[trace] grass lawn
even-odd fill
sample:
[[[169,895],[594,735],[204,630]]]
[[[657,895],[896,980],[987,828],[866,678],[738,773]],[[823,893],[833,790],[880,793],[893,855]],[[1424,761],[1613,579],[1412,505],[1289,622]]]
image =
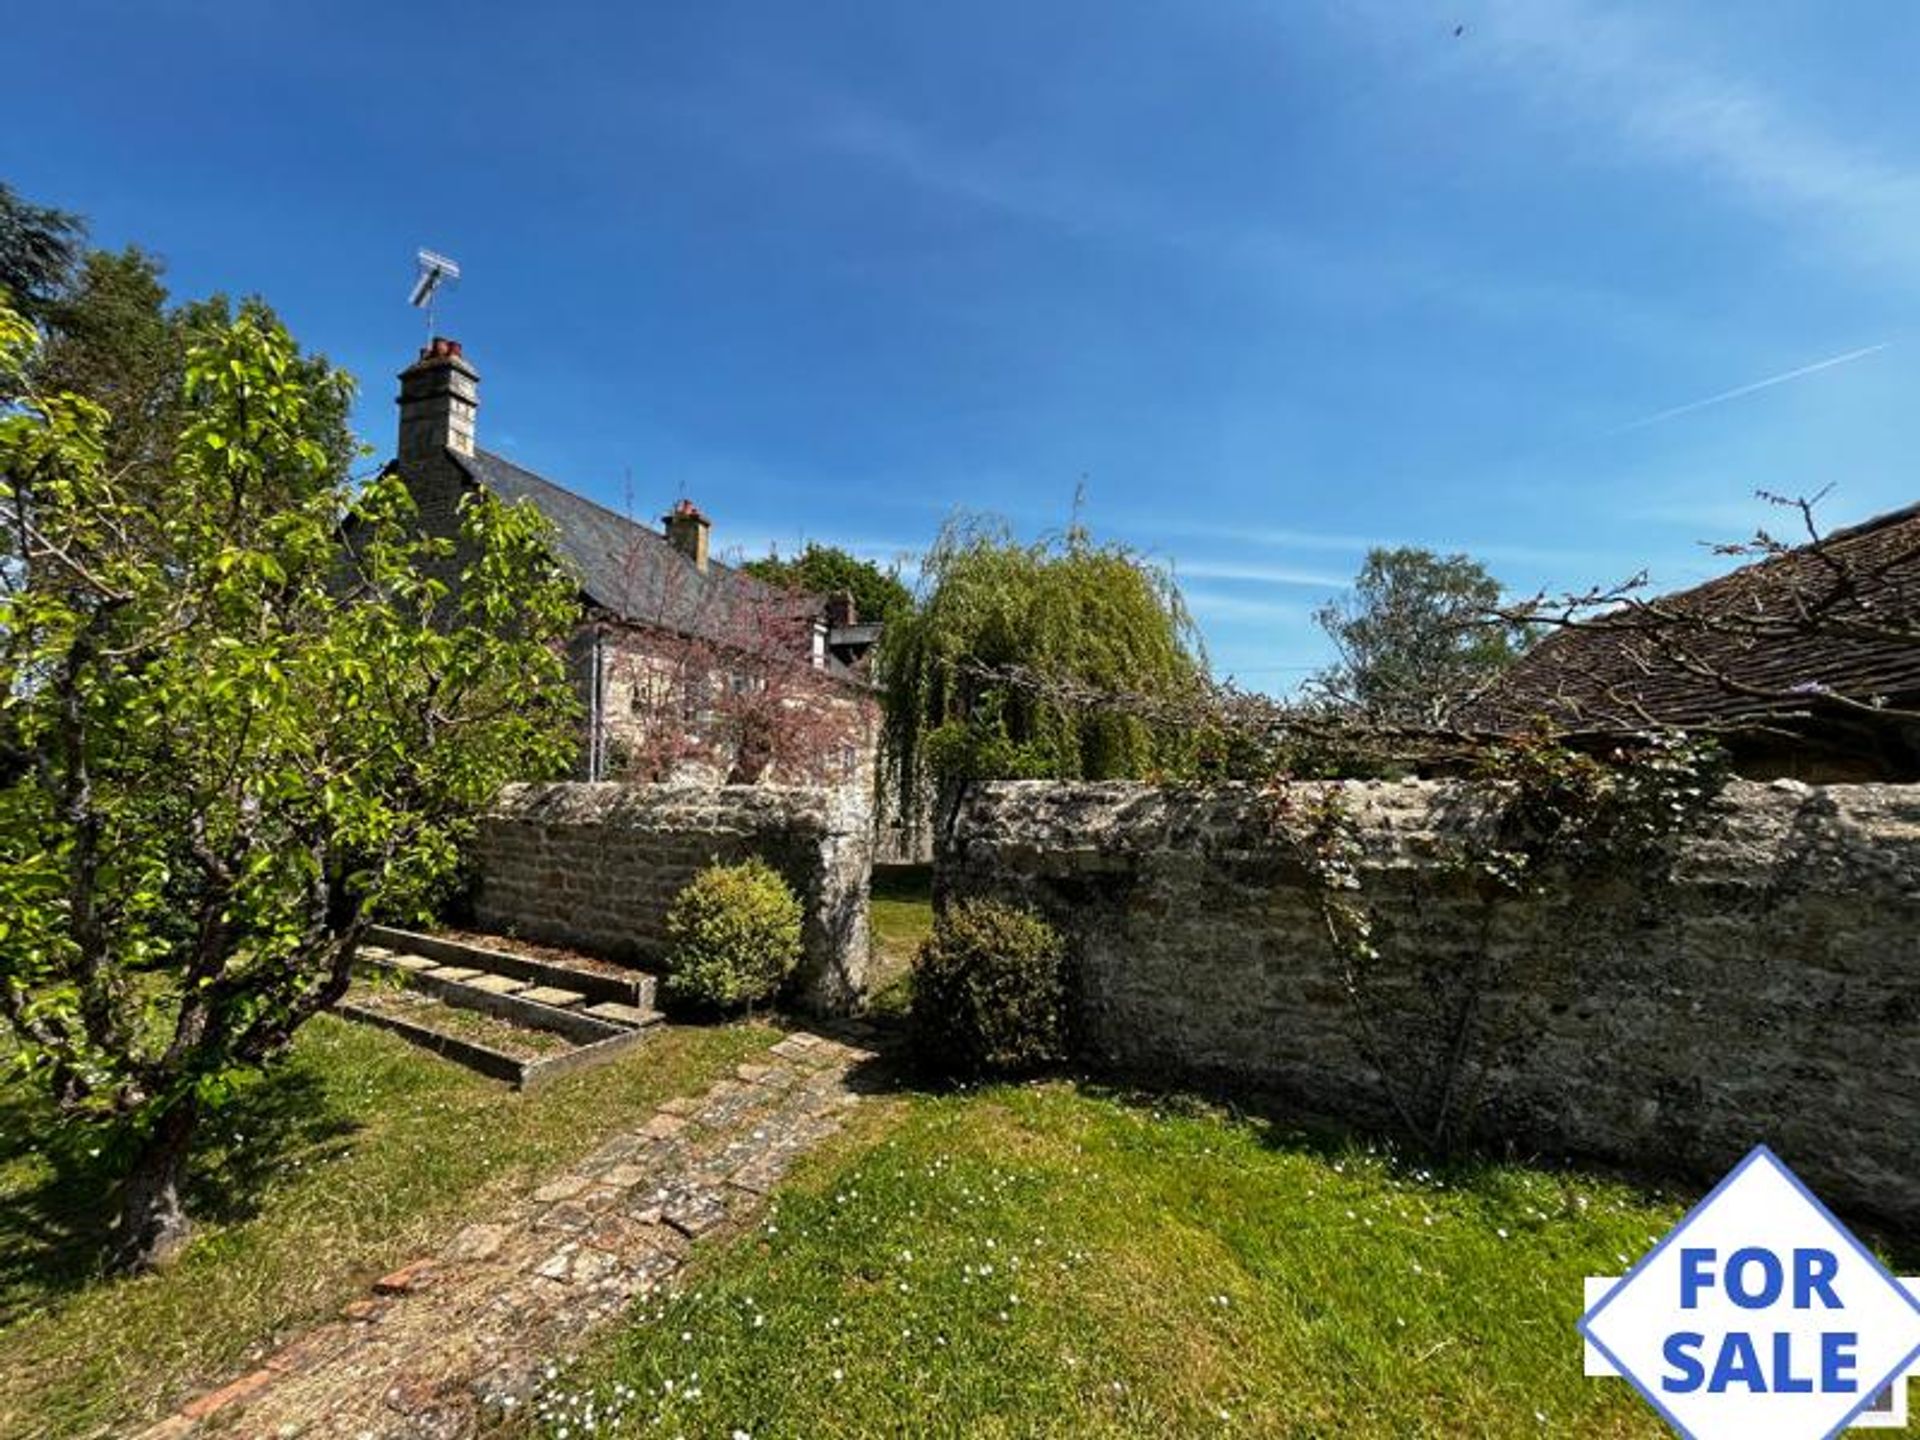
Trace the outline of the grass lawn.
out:
[[[1584,1274],[1617,1273],[1682,1213],[1679,1202],[1589,1175],[1480,1163],[1435,1176],[1352,1142],[1330,1143],[1194,1106],[1179,1113],[1063,1083],[914,1098],[879,1105],[848,1138],[803,1167],[760,1232],[696,1263],[674,1297],[648,1307],[542,1397],[544,1432],[775,1437],[945,1435],[1653,1435],[1665,1432],[1624,1382],[1583,1379],[1575,1329]]]
[[[919,945],[932,931],[931,866],[881,866],[874,869],[871,888],[870,921],[875,967],[875,984],[871,1008],[880,1015],[902,1014],[907,1009],[909,968]]]
[[[697,1093],[778,1038],[767,1027],[665,1028],[616,1060],[522,1096],[376,1030],[322,1016],[305,1028],[287,1061],[207,1129],[189,1192],[189,1208],[202,1224],[194,1244],[173,1269],[137,1280],[101,1280],[95,1268],[111,1174],[83,1143],[48,1142],[48,1121],[19,1087],[0,1086],[0,1418],[0,1434],[68,1436],[161,1413],[195,1389],[222,1379],[279,1338],[330,1316],[378,1275],[415,1255],[467,1218],[483,1218],[489,1201],[575,1160],[673,1094]]]

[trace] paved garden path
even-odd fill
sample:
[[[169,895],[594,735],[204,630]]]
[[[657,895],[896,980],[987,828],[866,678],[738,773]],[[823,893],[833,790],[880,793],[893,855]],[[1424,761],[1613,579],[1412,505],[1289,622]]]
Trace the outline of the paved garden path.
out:
[[[777,1042],[767,1064],[746,1064],[701,1097],[669,1101],[634,1131],[620,1136],[512,1208],[461,1230],[439,1254],[413,1262],[376,1283],[373,1294],[349,1305],[341,1318],[293,1340],[251,1373],[199,1398],[144,1433],[144,1440],[204,1434],[226,1437],[455,1437],[472,1435],[488,1415],[522,1406],[545,1365],[574,1351],[586,1333],[674,1275],[699,1236],[736,1229],[755,1214],[794,1158],[838,1129],[845,1109],[857,1101],[873,1051],[802,1031]]]

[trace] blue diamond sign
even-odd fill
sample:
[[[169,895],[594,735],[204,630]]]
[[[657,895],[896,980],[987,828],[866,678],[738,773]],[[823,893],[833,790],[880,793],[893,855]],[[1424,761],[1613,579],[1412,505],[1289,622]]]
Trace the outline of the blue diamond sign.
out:
[[[1846,1428],[1920,1358],[1920,1301],[1889,1273],[1767,1147],[1759,1145],[1646,1256],[1592,1305],[1578,1327],[1589,1343],[1683,1435],[1695,1440],[1820,1440]]]

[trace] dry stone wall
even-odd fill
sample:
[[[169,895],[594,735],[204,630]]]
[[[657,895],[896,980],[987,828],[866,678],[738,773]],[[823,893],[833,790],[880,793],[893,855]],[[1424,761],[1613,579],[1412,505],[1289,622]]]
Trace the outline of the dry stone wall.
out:
[[[1382,958],[1354,972],[1330,941],[1317,886],[1273,826],[1272,802],[1245,788],[1181,789],[1129,784],[997,783],[973,787],[943,835],[937,882],[944,894],[988,894],[1036,905],[1070,938],[1080,1041],[1094,1060],[1135,1072],[1214,1077],[1273,1090],[1316,1112],[1373,1127],[1401,1123],[1402,1100],[1447,1072],[1440,1060],[1464,977],[1480,976],[1468,1054],[1454,1081],[1471,1087],[1475,1138],[1526,1152],[1581,1156],[1713,1179],[1757,1141],[1767,1141],[1834,1204],[1920,1231],[1920,786],[1815,786],[1738,782],[1664,861],[1551,874],[1540,895],[1498,898],[1448,857],[1489,812],[1484,793],[1444,782],[1338,782],[1364,847],[1359,894],[1371,913]]]
[[[857,1008],[868,986],[868,913],[873,827],[871,808],[848,791],[747,786],[635,786],[613,783],[510,785],[481,823],[477,844],[476,917],[483,926],[534,940],[573,945],[643,965],[656,966],[665,948],[665,915],[674,896],[705,865],[760,855],[787,877],[805,908],[804,956],[792,998],[817,1013],[841,1013]]]

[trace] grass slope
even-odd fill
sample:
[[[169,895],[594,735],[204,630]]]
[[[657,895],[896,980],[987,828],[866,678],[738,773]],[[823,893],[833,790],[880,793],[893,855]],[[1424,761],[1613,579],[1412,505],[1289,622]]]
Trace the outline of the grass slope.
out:
[[[193,1247],[168,1272],[134,1280],[102,1280],[95,1269],[112,1171],[85,1139],[61,1139],[24,1090],[0,1088],[0,1435],[68,1435],[161,1412],[199,1386],[217,1381],[286,1334],[331,1315],[370,1281],[468,1220],[485,1218],[489,1200],[570,1163],[671,1095],[698,1092],[777,1038],[764,1026],[662,1030],[614,1061],[522,1096],[378,1031],[322,1016],[304,1029],[287,1060],[206,1129],[188,1197],[201,1228]]]
[[[1680,1215],[1679,1204],[1591,1176],[1483,1163],[1435,1176],[1354,1143],[1332,1144],[1198,1108],[1178,1114],[1060,1083],[904,1101],[892,1108],[891,1132],[815,1157],[757,1235],[698,1264],[675,1297],[638,1312],[631,1327],[542,1397],[539,1427],[551,1435],[824,1436],[1661,1434],[1657,1420],[1622,1381],[1584,1380],[1575,1328],[1584,1274],[1617,1273]]]

